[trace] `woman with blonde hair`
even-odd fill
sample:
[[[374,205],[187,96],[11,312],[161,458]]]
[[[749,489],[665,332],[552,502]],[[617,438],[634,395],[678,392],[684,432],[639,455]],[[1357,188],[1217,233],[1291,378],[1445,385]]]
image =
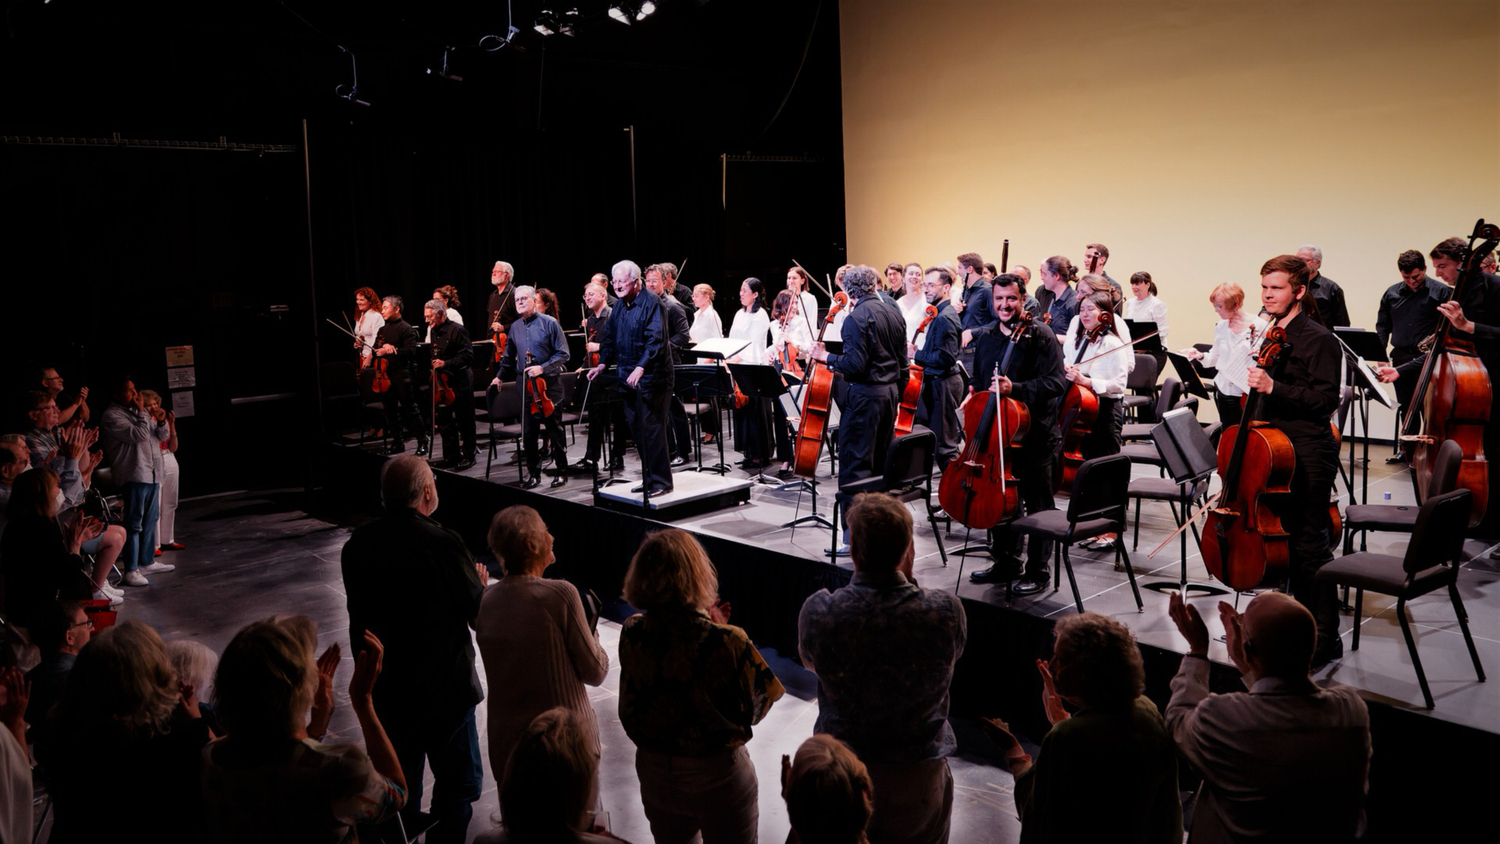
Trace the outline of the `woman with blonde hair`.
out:
[[[1261,316],[1248,314],[1241,309],[1246,295],[1237,283],[1227,282],[1214,287],[1208,298],[1220,320],[1215,327],[1212,347],[1206,354],[1195,348],[1184,349],[1181,354],[1208,367],[1217,367],[1215,404],[1224,427],[1239,423],[1241,416],[1240,400],[1244,394],[1246,369],[1269,324]]]
[[[701,283],[692,287],[692,299],[695,309],[690,330],[690,339],[695,343],[711,339],[719,339],[724,336],[721,318],[714,307],[715,291],[710,285]],[[704,433],[702,439],[704,444],[711,444],[720,433],[720,422],[719,413],[716,403],[714,411],[700,415],[700,424]],[[716,400],[710,399],[711,404]]]
[[[785,691],[743,630],[728,624],[728,603],[719,603],[717,575],[701,544],[684,530],[668,529],[649,536],[633,558],[624,582],[624,598],[642,612],[625,621],[618,650],[621,665],[619,714],[626,733],[637,746],[636,766],[644,809],[657,844],[688,843],[701,833],[704,844],[756,841],[758,825],[758,782],[745,745],[753,729]]]

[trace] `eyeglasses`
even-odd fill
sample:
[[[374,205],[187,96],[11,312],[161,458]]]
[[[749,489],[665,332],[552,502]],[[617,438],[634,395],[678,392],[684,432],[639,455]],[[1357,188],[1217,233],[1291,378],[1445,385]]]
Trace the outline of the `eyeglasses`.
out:
[[[94,629],[95,623],[92,618],[87,618],[81,622],[77,622],[69,626],[69,630],[80,627],[86,627],[90,629]]]

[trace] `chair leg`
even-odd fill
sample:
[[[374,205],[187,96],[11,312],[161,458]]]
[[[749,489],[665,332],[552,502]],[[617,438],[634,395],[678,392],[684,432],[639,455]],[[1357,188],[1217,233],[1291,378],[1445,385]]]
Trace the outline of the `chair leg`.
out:
[[[1061,546],[1061,552],[1063,561],[1070,583],[1070,585],[1078,612],[1082,613],[1084,611],[1080,593],[1077,584],[1075,575],[1071,564],[1071,560],[1066,546]]]
[[[1054,546],[1054,564],[1053,568],[1054,580],[1053,592],[1060,590],[1060,585],[1063,557],[1063,551],[1066,545],[1062,540],[1058,540]]]
[[[1125,568],[1138,608],[1138,612],[1144,612],[1143,602],[1131,561],[1128,554],[1125,550],[1122,543],[1116,542],[1116,557],[1123,560]]]
[[[1396,608],[1396,612],[1420,686],[1427,709],[1434,709],[1435,705],[1430,690],[1427,679],[1418,654],[1415,643],[1405,611],[1405,599],[1399,599]]]
[[[1368,531],[1362,529],[1360,532],[1360,550],[1362,553],[1366,551],[1367,535]]]
[[[487,451],[485,475],[486,482],[490,480],[492,463],[495,455],[496,442],[494,432],[494,425],[492,420],[489,425],[489,447]]]
[[[1357,651],[1359,647],[1362,624],[1362,602],[1364,589],[1356,589],[1356,597],[1353,622],[1352,651]]]
[[[1134,524],[1134,528],[1132,540],[1132,550],[1138,550],[1138,545],[1140,530],[1141,504],[1141,499],[1137,498],[1136,500]]]
[[[943,567],[948,567],[948,556],[941,535],[938,530],[935,517],[930,507],[926,507],[930,526],[934,534],[935,540],[938,546]],[[926,506],[925,500],[923,505]]]
[[[1462,632],[1479,680],[1483,682],[1486,678],[1474,643],[1467,622],[1467,615],[1455,583],[1449,583],[1448,589],[1458,620]]]

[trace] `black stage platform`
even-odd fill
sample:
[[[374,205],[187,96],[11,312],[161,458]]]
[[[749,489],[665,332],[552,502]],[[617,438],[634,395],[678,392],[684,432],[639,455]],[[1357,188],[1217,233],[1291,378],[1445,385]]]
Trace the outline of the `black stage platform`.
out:
[[[828,565],[829,529],[813,526],[782,530],[779,526],[809,512],[808,495],[755,484],[748,503],[666,521],[644,516],[638,508],[598,508],[587,476],[574,476],[560,489],[520,490],[515,466],[497,462],[487,483],[482,464],[463,473],[438,472],[441,522],[460,531],[478,554],[491,516],[502,507],[523,503],[538,509],[556,537],[556,573],[609,599],[617,596],[631,555],[644,535],[667,524],[691,531],[702,541],[718,569],[722,597],[733,604],[735,620],[762,646],[795,655],[797,614],[807,594],[847,583],[853,570],[847,559]],[[1370,708],[1375,733],[1370,796],[1371,825],[1378,841],[1433,835],[1435,818],[1412,807],[1441,805],[1459,832],[1480,821],[1492,778],[1453,777],[1470,759],[1486,759],[1500,751],[1500,685],[1477,682],[1446,597],[1442,593],[1409,603],[1409,614],[1438,707],[1427,712],[1389,600],[1367,594],[1360,651],[1349,651],[1350,617],[1344,619],[1346,655],[1317,677],[1361,688]],[[954,680],[953,703],[955,716],[998,715],[1038,741],[1046,730],[1034,660],[1050,654],[1052,618],[1075,611],[1068,587],[1006,604],[1004,588],[968,583],[967,571],[989,565],[988,557],[952,555],[966,538],[961,527],[939,537],[950,551],[951,565],[943,567],[931,527],[919,515],[916,521],[916,577],[923,586],[957,590],[968,615],[969,643]],[[1074,549],[1072,556],[1085,609],[1113,616],[1133,629],[1145,658],[1149,695],[1164,709],[1171,679],[1186,648],[1167,615],[1167,595],[1143,589],[1144,612],[1137,612],[1125,575],[1115,571],[1109,554]],[[1486,556],[1492,545],[1472,540],[1460,584],[1480,656],[1491,672],[1500,670],[1500,565]],[[334,445],[324,450],[323,476],[332,493],[373,510],[378,507],[377,476],[385,458],[367,449]],[[1165,504],[1148,503],[1143,510],[1138,551],[1132,555],[1140,581],[1177,580],[1180,563],[1175,539],[1152,560],[1146,556],[1175,527]],[[1384,467],[1385,449],[1372,450],[1371,501],[1411,502],[1409,475]],[[1230,692],[1240,688],[1221,641],[1211,646],[1215,689]],[[1403,536],[1371,534],[1368,550],[1400,554],[1406,546]],[[1191,597],[1218,635],[1217,597]],[[1193,545],[1189,542],[1188,577],[1201,583],[1209,580]],[[819,513],[830,511],[832,478],[821,484]],[[639,483],[632,454],[624,478]],[[1137,466],[1141,476],[1156,470]]]

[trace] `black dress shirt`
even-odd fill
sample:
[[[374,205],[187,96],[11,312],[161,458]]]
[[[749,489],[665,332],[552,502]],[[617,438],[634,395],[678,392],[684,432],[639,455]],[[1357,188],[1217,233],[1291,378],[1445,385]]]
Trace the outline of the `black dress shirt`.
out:
[[[1051,316],[1050,325],[1055,332],[1060,331],[1065,332],[1078,312],[1079,307],[1077,291],[1071,286],[1066,287],[1061,295],[1056,295],[1044,285],[1037,290],[1035,296],[1041,312],[1033,314],[1040,321],[1046,314]]]
[[[923,345],[914,356],[914,362],[923,368],[925,375],[944,378],[957,373],[956,367],[962,330],[959,316],[949,300],[943,299],[937,305],[938,315],[927,328]]]
[[[1325,328],[1346,327],[1351,325],[1343,291],[1337,283],[1319,273],[1308,284],[1317,307],[1319,315],[1319,321]]]
[[[666,314],[659,299],[647,289],[641,289],[631,301],[620,300],[613,310],[600,339],[602,364],[614,366],[622,386],[635,367],[643,368],[643,376],[636,388],[643,392],[655,392],[671,389],[673,384],[673,366],[667,340]]]
[[[673,365],[679,365],[683,363],[684,350],[691,346],[690,323],[686,309],[674,298],[661,296],[661,303],[667,318],[667,334],[668,344],[672,351]]]
[[[1330,419],[1337,408],[1342,358],[1341,350],[1331,331],[1310,318],[1306,312],[1301,312],[1285,326],[1289,348],[1271,373],[1274,384],[1271,394],[1262,394],[1260,418],[1280,429],[1293,441],[1307,441],[1330,438],[1332,434]]]
[[[995,367],[1005,358],[1006,350],[1015,345],[1001,372],[1012,381],[1012,396],[1026,405],[1030,413],[1030,427],[1025,440],[1026,444],[1040,446],[1059,436],[1057,421],[1060,400],[1068,387],[1061,345],[1049,327],[1035,322],[1022,340],[1013,344],[1009,336],[1000,330],[998,324],[994,327],[975,331],[973,341],[975,348],[975,370],[972,376],[972,386],[975,391],[989,390]]]
[[[1376,324],[1376,331],[1383,345],[1388,346],[1395,352],[1408,355],[1417,353],[1417,345],[1434,331],[1438,320],[1443,318],[1436,308],[1451,297],[1453,290],[1439,280],[1426,275],[1422,284],[1414,292],[1403,282],[1396,283],[1386,290],[1380,302]]]
[[[505,331],[519,316],[515,303],[514,291],[515,285],[513,280],[508,282],[504,291],[500,292],[497,288],[493,289],[489,297],[483,334],[488,337],[491,332],[488,326],[498,321]]]
[[[444,361],[444,368],[451,372],[470,369],[473,361],[472,345],[466,330],[463,326],[451,320],[447,320],[432,330],[432,354],[434,359]]]
[[[388,362],[388,376],[410,378],[416,362],[416,346],[420,339],[417,329],[402,318],[398,317],[385,323],[379,331],[374,345],[376,349],[387,344],[391,345],[395,350],[394,354],[383,356]]]
[[[688,286],[676,281],[672,293],[672,298],[683,307],[685,312],[693,312],[696,308],[692,300],[692,289]]]
[[[835,371],[843,374],[846,382],[859,385],[879,385],[904,384],[907,376],[905,322],[898,306],[887,304],[872,292],[855,303],[841,327],[842,353],[828,355],[827,364]]]
[[[965,287],[963,297],[965,305],[962,317],[962,328],[967,329],[981,328],[993,324],[996,320],[993,308],[992,285],[981,278],[971,285]]]

